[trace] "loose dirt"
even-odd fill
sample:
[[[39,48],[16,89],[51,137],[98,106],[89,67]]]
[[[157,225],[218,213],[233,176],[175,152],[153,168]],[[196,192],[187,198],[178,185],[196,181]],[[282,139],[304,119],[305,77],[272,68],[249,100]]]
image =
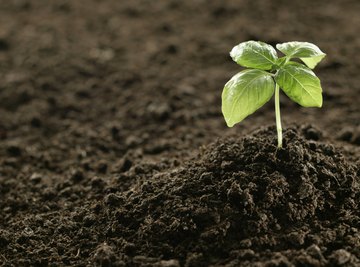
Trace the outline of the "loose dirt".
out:
[[[294,266],[360,266],[360,216],[359,212],[360,122],[358,99],[359,92],[360,40],[358,33],[360,2],[352,0],[332,1],[269,1],[265,0],[219,1],[131,1],[63,0],[54,2],[18,0],[0,2],[0,266]],[[272,44],[294,40],[315,42],[328,56],[316,69],[324,90],[324,105],[322,109],[302,108],[281,95],[281,104],[285,141],[284,149],[277,149],[273,100],[240,124],[230,129],[226,127],[220,109],[222,87],[231,76],[242,69],[230,59],[228,53],[235,44],[251,39],[264,41]]]

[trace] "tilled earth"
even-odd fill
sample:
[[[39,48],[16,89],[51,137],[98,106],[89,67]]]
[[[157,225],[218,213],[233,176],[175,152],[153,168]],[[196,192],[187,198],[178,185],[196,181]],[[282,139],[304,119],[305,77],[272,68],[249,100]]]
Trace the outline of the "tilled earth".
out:
[[[96,0],[56,1],[0,1],[0,266],[306,266],[360,266],[360,150],[359,81],[360,57],[360,38],[358,34],[360,2],[354,0],[324,1],[268,1],[264,0],[220,1],[147,1],[143,0],[125,1]],[[235,44],[249,39],[260,40],[273,44],[294,40],[314,42],[329,55],[316,69],[324,90],[324,105],[322,109],[303,109],[282,96],[281,100],[285,142],[284,149],[277,149],[273,101],[234,128],[226,128],[220,109],[222,88],[226,81],[241,68],[231,61],[228,53]]]

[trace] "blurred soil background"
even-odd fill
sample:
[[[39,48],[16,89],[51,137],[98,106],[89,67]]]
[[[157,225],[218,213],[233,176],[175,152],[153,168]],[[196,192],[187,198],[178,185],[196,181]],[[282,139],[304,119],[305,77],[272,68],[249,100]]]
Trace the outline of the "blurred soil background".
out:
[[[319,1],[216,0],[154,1],[140,0],[124,1],[98,0],[56,1],[0,0],[0,261],[4,266],[79,265],[95,264],[98,247],[109,241],[104,235],[84,231],[83,224],[94,224],[87,210],[97,208],[111,192],[125,192],[163,172],[182,166],[198,154],[200,147],[206,146],[220,138],[241,137],[261,127],[275,125],[273,100],[269,102],[257,112],[235,127],[227,128],[221,113],[221,95],[223,84],[242,69],[232,61],[228,53],[234,45],[247,40],[259,40],[272,44],[295,40],[314,42],[328,55],[316,70],[324,91],[324,104],[321,109],[303,108],[282,96],[281,107],[284,128],[306,124],[313,139],[328,143],[340,150],[348,161],[359,165],[360,125],[359,111],[360,73],[360,2],[355,0]],[[102,229],[99,224],[96,233]],[[100,260],[97,264],[106,264]]]

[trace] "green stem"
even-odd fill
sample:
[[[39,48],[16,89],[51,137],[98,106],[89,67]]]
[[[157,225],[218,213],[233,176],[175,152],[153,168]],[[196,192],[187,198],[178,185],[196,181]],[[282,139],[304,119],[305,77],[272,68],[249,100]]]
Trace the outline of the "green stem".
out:
[[[278,147],[281,148],[282,146],[282,128],[281,123],[280,108],[279,91],[279,87],[277,83],[276,82],[275,93],[275,107],[276,123],[278,139]]]

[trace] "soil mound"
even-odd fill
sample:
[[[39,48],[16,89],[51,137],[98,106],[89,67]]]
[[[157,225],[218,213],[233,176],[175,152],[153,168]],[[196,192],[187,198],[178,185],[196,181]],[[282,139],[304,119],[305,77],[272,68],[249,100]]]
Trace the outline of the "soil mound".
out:
[[[6,266],[45,266],[50,265],[86,266],[90,265],[107,266],[313,266],[360,266],[360,213],[359,166],[344,156],[334,146],[321,142],[323,134],[312,127],[294,127],[284,131],[284,148],[278,149],[276,145],[276,133],[274,128],[264,128],[241,139],[222,139],[202,148],[196,157],[184,164],[178,161],[176,168],[168,158],[156,165],[134,162],[116,173],[92,178],[77,172],[67,179],[48,185],[40,182],[41,176],[32,175],[29,180],[24,176],[22,182],[0,179],[0,188],[5,200],[0,201],[0,208],[5,216],[0,231],[0,262],[4,261]]]
[[[98,216],[109,225],[107,236],[109,243],[96,254],[99,263],[111,262],[111,256],[124,263],[139,265],[146,264],[164,266],[206,266],[210,265],[245,266],[312,266],[335,265],[360,266],[360,235],[358,231],[360,222],[360,214],[358,210],[360,199],[358,166],[346,160],[334,146],[315,141],[321,138],[321,133],[312,127],[293,127],[284,132],[284,148],[277,149],[275,128],[265,128],[239,140],[235,139],[220,140],[202,149],[201,153],[192,161],[170,172],[160,173],[122,193],[113,193],[105,197],[105,212]],[[107,249],[118,251],[109,254],[104,253]],[[121,239],[121,244],[112,242]]]

